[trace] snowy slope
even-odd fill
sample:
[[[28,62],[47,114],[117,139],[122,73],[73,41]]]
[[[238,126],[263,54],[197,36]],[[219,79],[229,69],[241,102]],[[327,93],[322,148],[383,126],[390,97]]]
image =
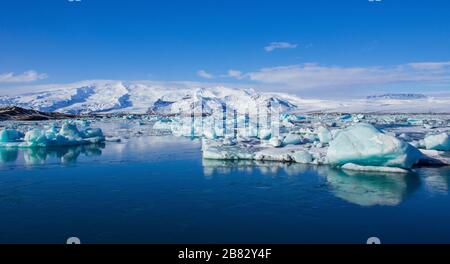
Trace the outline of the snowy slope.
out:
[[[292,95],[279,93],[258,92],[252,89],[240,89],[211,84],[152,82],[147,81],[137,82],[107,81],[85,81],[71,84],[38,87],[32,87],[26,91],[16,94],[7,94],[0,97],[0,106],[15,106],[48,112],[61,112],[74,114],[83,113],[109,113],[113,112],[175,114],[181,113],[190,114],[193,110],[196,114],[200,112],[207,113],[220,109],[225,105],[229,109],[235,109],[240,112],[251,112],[262,106],[279,106],[282,111],[309,112],[371,112],[386,113],[397,112],[410,113],[450,113],[450,97],[410,96],[388,96],[368,97],[364,99],[333,100],[307,99]]]

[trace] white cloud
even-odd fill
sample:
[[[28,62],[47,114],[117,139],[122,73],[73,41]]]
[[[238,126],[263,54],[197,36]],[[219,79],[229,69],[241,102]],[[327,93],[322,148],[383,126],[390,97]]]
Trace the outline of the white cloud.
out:
[[[207,79],[213,79],[214,77],[213,75],[209,73],[204,70],[200,70],[198,71],[197,72],[197,76]]]
[[[445,68],[450,66],[450,62],[421,62],[419,63],[413,63],[407,64],[410,66],[415,69],[420,70],[436,70],[445,69]]]
[[[258,71],[246,73],[242,75],[245,78],[265,84],[274,84],[284,86],[296,91],[312,89],[321,89],[336,88],[353,86],[376,85],[391,84],[407,82],[416,83],[439,82],[450,82],[450,63],[445,62],[443,63],[438,62],[434,63],[424,63],[406,64],[388,67],[355,67],[325,66],[313,63],[306,64],[264,68]]]
[[[30,82],[40,80],[48,78],[48,75],[44,73],[39,73],[35,71],[31,70],[20,74],[16,74],[12,72],[0,74],[0,83],[11,83]]]
[[[228,71],[227,76],[227,77],[231,77],[234,78],[239,79],[243,78],[243,74],[242,72],[237,70],[232,70],[232,69]]]
[[[290,49],[297,48],[298,45],[297,44],[293,44],[288,42],[271,42],[270,44],[265,47],[264,46],[265,51],[270,52],[274,51],[276,49]]]

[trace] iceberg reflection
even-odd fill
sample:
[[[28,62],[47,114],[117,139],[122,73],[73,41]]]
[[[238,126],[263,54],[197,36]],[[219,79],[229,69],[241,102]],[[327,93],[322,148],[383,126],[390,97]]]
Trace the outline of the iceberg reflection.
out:
[[[389,173],[348,171],[337,169],[330,167],[323,166],[318,168],[319,174],[325,176],[332,192],[335,196],[348,202],[362,206],[374,206],[378,205],[391,206],[399,205],[406,196],[416,190],[420,185],[420,179],[417,175],[412,173],[408,174],[399,174]]]
[[[311,165],[296,163],[287,163],[272,161],[265,161],[243,160],[221,160],[203,159],[202,163],[203,167],[204,176],[209,178],[216,174],[229,174],[235,171],[252,173],[254,170],[258,170],[261,174],[266,175],[275,175],[280,172],[284,172],[289,176],[293,176],[298,175],[307,171],[307,170],[311,170]]]
[[[383,206],[395,206],[400,204],[404,198],[419,188],[421,183],[419,175],[412,173],[405,174],[374,172],[363,172],[342,170],[328,166],[315,166],[306,164],[290,163],[250,161],[235,161],[213,160],[203,159],[203,171],[205,177],[210,178],[218,174],[231,174],[237,172],[244,172],[250,174],[257,171],[263,175],[271,175],[276,176],[281,172],[289,176],[299,176],[304,175],[312,178],[316,174],[323,176],[325,181],[320,191],[328,191],[334,196],[350,203],[366,207],[374,206],[378,205]],[[299,182],[306,178],[298,177]]]
[[[0,148],[0,164],[5,164],[18,162],[19,163],[23,163],[27,165],[34,165],[45,164],[50,162],[65,163],[71,163],[76,162],[81,155],[88,156],[98,156],[102,155],[102,149],[106,146],[103,144],[92,144],[88,145],[84,145],[68,147],[40,148],[16,149],[18,148]]]

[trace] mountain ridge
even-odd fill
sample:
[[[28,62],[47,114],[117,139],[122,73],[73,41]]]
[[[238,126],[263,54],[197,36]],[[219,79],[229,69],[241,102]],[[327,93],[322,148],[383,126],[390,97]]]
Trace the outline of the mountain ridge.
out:
[[[35,90],[31,88],[24,92],[0,96],[0,106],[15,106],[45,112],[58,112],[70,114],[99,114],[120,112],[138,114],[151,113],[164,115],[187,114],[201,111],[206,114],[222,109],[224,105],[229,110],[236,110],[240,112],[249,112],[254,111],[259,107],[277,106],[283,112],[353,112],[363,113],[367,112],[384,113],[450,113],[450,97],[434,97],[411,94],[388,94],[360,99],[327,100],[323,99],[306,99],[295,95],[277,92],[263,92],[248,88],[236,88],[218,84],[176,83],[169,84],[160,82],[144,81],[132,81],[94,80],[69,84],[53,85]]]

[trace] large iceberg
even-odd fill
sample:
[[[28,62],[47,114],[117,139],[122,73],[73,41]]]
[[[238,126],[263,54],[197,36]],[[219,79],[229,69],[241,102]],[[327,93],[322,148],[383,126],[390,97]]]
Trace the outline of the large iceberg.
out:
[[[349,127],[337,133],[336,138],[331,141],[327,153],[327,159],[330,164],[343,165],[347,163],[351,163],[364,166],[372,166],[395,167],[409,169],[418,162],[422,155],[420,151],[411,145],[390,135],[383,133],[370,124],[361,123]]]

